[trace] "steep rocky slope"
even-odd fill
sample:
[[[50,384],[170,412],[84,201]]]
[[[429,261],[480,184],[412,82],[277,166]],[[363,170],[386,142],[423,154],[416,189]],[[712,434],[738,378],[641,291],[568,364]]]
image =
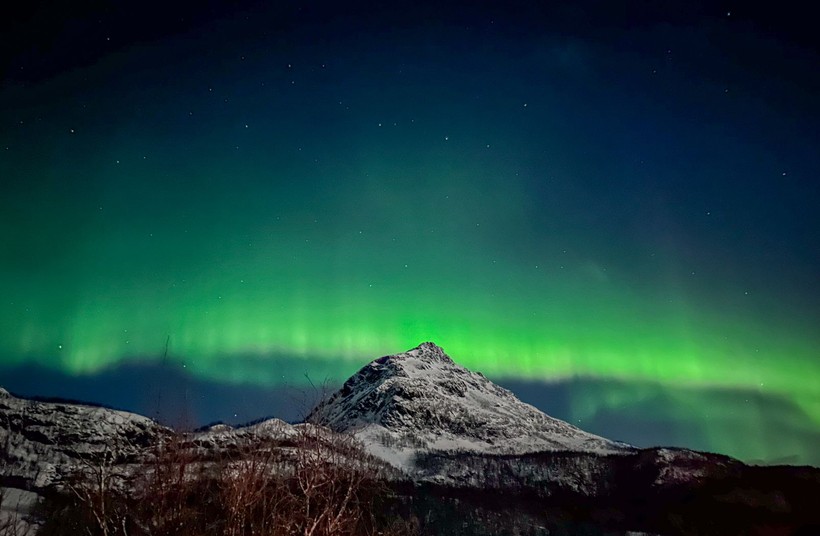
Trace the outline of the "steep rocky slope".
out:
[[[428,342],[406,352],[376,359],[351,377],[338,391],[317,406],[309,416],[309,421],[328,426],[335,431],[354,433],[372,453],[405,470],[413,471],[413,460],[418,453],[426,451],[460,451],[494,454],[515,454],[544,451],[565,451],[607,454],[629,452],[633,447],[588,433],[563,421],[556,419],[521,401],[511,392],[493,383],[481,374],[459,366],[436,345]]]

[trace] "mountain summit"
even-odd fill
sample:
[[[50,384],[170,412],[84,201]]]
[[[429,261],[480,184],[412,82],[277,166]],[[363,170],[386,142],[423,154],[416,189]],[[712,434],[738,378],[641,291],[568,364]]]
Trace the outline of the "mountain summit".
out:
[[[521,401],[509,391],[495,384],[479,373],[471,371],[457,364],[437,344],[426,342],[406,352],[382,357],[371,362],[350,378],[339,390],[317,406],[308,417],[309,421],[327,426],[338,432],[353,432],[372,453],[401,468],[412,469],[414,455],[421,450],[506,454],[547,451],[610,453],[629,451],[631,447],[583,431],[563,421],[556,419]]]

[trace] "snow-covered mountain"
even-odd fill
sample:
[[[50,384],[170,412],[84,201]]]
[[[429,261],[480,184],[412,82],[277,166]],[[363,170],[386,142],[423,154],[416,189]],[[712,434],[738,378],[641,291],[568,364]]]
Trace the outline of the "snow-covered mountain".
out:
[[[63,402],[48,402],[16,398],[0,387],[0,444],[2,448],[3,476],[19,479],[33,488],[42,488],[51,484],[69,467],[76,465],[79,459],[109,454],[116,459],[126,459],[136,455],[159,438],[170,433],[169,429],[158,424],[148,418],[132,413],[101,407]]]
[[[193,453],[215,455],[222,451],[236,450],[237,446],[257,442],[285,442],[301,435],[319,436],[321,431],[314,431],[315,425],[309,424],[292,425],[276,418],[265,419],[247,426],[237,427],[219,424],[178,436],[170,429],[144,416],[124,411],[77,403],[40,401],[15,397],[0,387],[0,478],[29,490],[42,490],[59,483],[67,475],[92,461],[103,460],[113,466],[136,466],[150,460],[166,439],[172,438]]]
[[[193,433],[179,434],[141,415],[88,405],[19,399],[0,389],[0,522],[42,524],[30,506],[54,494],[79,471],[102,462],[108,464],[112,475],[126,493],[141,489],[138,479],[160,463],[179,463],[180,458],[204,467],[241,467],[254,452],[264,454],[272,469],[290,475],[299,462],[318,452],[332,453],[321,459],[334,464],[372,467],[394,487],[396,501],[423,521],[423,534],[498,534],[514,525],[524,534],[567,533],[584,532],[591,522],[607,534],[636,529],[667,534],[746,534],[759,525],[787,527],[820,526],[815,504],[820,488],[820,470],[812,468],[751,467],[729,457],[674,448],[639,449],[594,435],[547,415],[477,373],[455,364],[435,343],[425,343],[407,352],[386,356],[369,363],[311,412],[307,423],[292,425],[274,418],[237,428],[219,424]],[[378,460],[363,455],[352,435]],[[711,514],[725,511],[720,527]],[[581,525],[563,526],[565,517]]]
[[[24,516],[39,499],[43,491],[56,484],[91,460],[104,460],[112,466],[138,462],[145,449],[170,434],[170,430],[145,417],[132,413],[95,406],[63,402],[49,402],[23,399],[12,396],[7,390],[0,388],[0,493],[4,498],[0,514],[0,525],[11,518],[18,519],[20,534],[28,527]]]
[[[54,490],[62,489],[78,474],[105,475],[113,488],[128,489],[161,457],[205,464],[218,460],[223,463],[236,462],[238,453],[251,454],[254,448],[276,449],[276,462],[284,467],[297,456],[296,450],[309,441],[321,441],[330,450],[347,444],[335,439],[333,431],[311,424],[292,424],[273,418],[237,428],[222,424],[207,427],[195,432],[180,434],[145,417],[133,413],[85,404],[24,399],[15,397],[0,387],[0,534],[10,534],[2,529],[12,521],[18,526],[16,535],[34,531],[43,520],[32,514],[34,506]],[[346,454],[333,455],[333,460],[344,461]],[[381,461],[373,459],[374,464],[383,465]]]
[[[563,421],[556,419],[521,401],[509,391],[493,383],[480,373],[471,371],[457,364],[437,345],[427,342],[406,352],[382,357],[371,362],[345,382],[341,389],[319,404],[308,417],[309,421],[324,425],[338,432],[350,432],[360,439],[371,453],[402,469],[413,471],[415,456],[422,451],[456,451],[495,454],[517,454],[546,451],[567,451],[603,454],[622,453],[635,450],[628,445],[593,435]]]

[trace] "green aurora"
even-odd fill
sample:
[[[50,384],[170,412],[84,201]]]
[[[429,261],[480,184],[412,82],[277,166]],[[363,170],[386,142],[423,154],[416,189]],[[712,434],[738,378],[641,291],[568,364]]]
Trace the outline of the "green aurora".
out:
[[[786,437],[774,448],[762,432],[773,416],[752,403],[716,406],[710,393],[762,396],[789,406],[795,427],[815,434],[820,428],[820,305],[817,299],[817,247],[816,190],[807,181],[818,168],[809,141],[797,137],[809,125],[758,105],[756,74],[726,75],[746,92],[721,105],[724,82],[690,70],[668,67],[659,83],[645,73],[665,58],[581,40],[531,36],[468,50],[457,44],[463,30],[411,29],[359,62],[370,43],[349,43],[330,27],[325,45],[308,44],[296,35],[279,36],[283,46],[250,36],[199,60],[205,32],[119,49],[100,60],[28,85],[3,85],[0,176],[5,177],[0,219],[0,361],[4,367],[35,365],[72,376],[93,375],[129,362],[160,361],[168,338],[168,358],[197,377],[225,383],[276,387],[304,383],[304,374],[341,380],[373,358],[433,340],[458,362],[497,381],[596,382],[602,388],[575,393],[569,414],[583,423],[604,412],[633,407],[670,390],[657,419],[700,423],[701,447],[763,460],[789,455],[813,461],[812,446]],[[604,89],[614,63],[623,77]],[[746,120],[765,124],[765,132],[747,130]],[[170,49],[176,60],[156,66]],[[679,109],[695,119],[683,122]]]

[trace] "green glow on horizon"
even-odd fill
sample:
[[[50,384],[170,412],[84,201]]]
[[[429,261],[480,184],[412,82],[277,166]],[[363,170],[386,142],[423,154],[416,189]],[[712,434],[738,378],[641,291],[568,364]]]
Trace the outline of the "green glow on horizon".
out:
[[[694,388],[690,386],[679,387],[636,381],[631,381],[618,385],[599,382],[585,388],[576,388],[571,391],[571,421],[581,425],[608,419],[612,414],[620,414],[622,420],[649,427],[660,422],[676,422],[678,430],[667,430],[673,438],[668,444],[687,444],[692,448],[722,452],[751,462],[772,461],[779,463],[818,463],[818,454],[812,440],[816,426],[801,415],[799,408],[790,408],[775,396],[763,395],[752,390],[739,392],[731,390]],[[773,435],[781,441],[771,441]],[[610,427],[616,435],[617,427]],[[793,433],[782,433],[788,429]],[[784,460],[784,454],[791,456]]]
[[[724,84],[667,70],[662,87],[647,86],[647,68],[655,59],[546,36],[496,47],[465,47],[461,39],[425,30],[400,36],[401,43],[351,42],[345,28],[338,50],[296,41],[283,49],[266,41],[258,57],[200,49],[208,35],[129,50],[31,87],[0,87],[0,142],[0,176],[4,181],[0,213],[0,366],[37,365],[79,377],[129,362],[159,362],[169,336],[169,359],[198,377],[239,385],[302,385],[305,372],[343,379],[374,358],[433,340],[461,364],[495,379],[559,382],[578,378],[682,390],[671,396],[668,420],[685,424],[711,409],[699,392],[757,393],[783,402],[806,417],[797,427],[820,429],[820,317],[816,288],[816,204],[812,195],[818,152],[791,122],[792,110],[777,120],[763,115],[752,136],[747,125],[760,106],[751,96],[727,106]],[[729,452],[740,448],[732,433],[749,435],[748,456],[770,457],[789,449],[805,456],[809,447],[796,441],[776,450],[753,427],[774,416],[745,407],[736,414],[739,433],[706,426],[704,443]],[[579,394],[572,404],[576,416],[586,420],[608,409],[642,404],[652,389]],[[632,74],[610,88],[607,64]],[[407,63],[397,74],[396,56]]]
[[[552,278],[560,275],[495,264],[492,273],[473,274],[488,288],[466,289],[453,284],[459,269],[469,276],[469,269],[439,266],[444,284],[407,275],[402,286],[379,288],[391,278],[385,275],[371,283],[350,273],[344,284],[322,279],[321,274],[284,274],[285,285],[245,267],[237,274],[214,274],[179,292],[173,284],[163,289],[135,285],[129,292],[110,284],[117,292],[108,296],[96,288],[78,292],[87,299],[78,301],[75,312],[58,316],[58,321],[45,325],[38,318],[14,325],[0,337],[3,353],[24,362],[33,361],[74,374],[88,374],[128,359],[159,359],[167,333],[171,339],[170,358],[184,362],[197,375],[217,380],[272,385],[301,382],[302,378],[283,376],[274,363],[281,355],[303,359],[305,371],[320,365],[340,380],[379,355],[401,351],[429,339],[441,344],[459,363],[495,378],[522,378],[553,382],[574,377],[657,382],[680,386],[754,389],[786,397],[802,407],[815,422],[820,423],[820,385],[801,380],[817,368],[815,345],[805,339],[791,340],[788,333],[778,336],[774,329],[755,331],[746,324],[732,325],[700,313],[681,325],[680,305],[659,316],[656,306],[606,283],[591,288],[591,281],[563,276],[557,289]],[[242,369],[246,359],[257,360],[257,365]],[[272,358],[269,372],[258,363]],[[431,267],[420,266],[422,275]]]

